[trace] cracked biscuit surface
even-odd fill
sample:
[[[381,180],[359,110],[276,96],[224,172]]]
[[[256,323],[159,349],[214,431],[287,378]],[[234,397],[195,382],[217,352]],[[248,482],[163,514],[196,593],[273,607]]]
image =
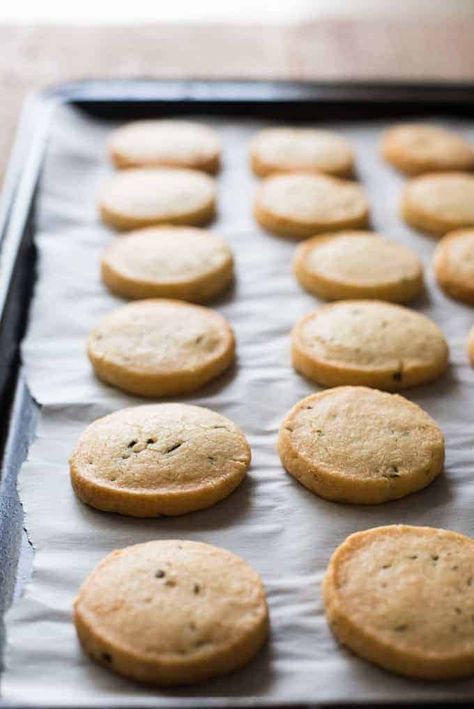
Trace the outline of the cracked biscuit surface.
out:
[[[163,299],[149,299],[136,301],[123,306],[102,318],[89,337],[88,344],[88,354],[96,374],[101,380],[127,392],[146,397],[168,396],[195,391],[228,369],[234,360],[235,346],[233,331],[227,321],[218,313],[208,308],[179,301]]]
[[[335,386],[348,384],[368,386],[393,391],[433,381],[446,370],[448,363],[448,346],[440,329],[427,317],[405,307],[386,302],[369,300],[348,300],[322,306],[299,320],[292,331],[292,358],[295,369],[316,382],[328,386]]]
[[[323,596],[327,619],[333,632],[340,642],[361,657],[381,667],[406,676],[432,680],[451,679],[472,676],[474,671],[474,541],[469,537],[443,529],[402,525],[393,525],[370,529],[350,535],[333,553],[323,583]]]
[[[83,584],[74,603],[74,621],[82,647],[92,659],[114,672],[137,681],[163,686],[191,684],[238,669],[249,662],[265,642],[268,630],[268,613],[264,586],[258,574],[238,556],[223,549],[195,541],[161,540],[132,546],[112,552],[92,572]]]
[[[97,420],[87,427],[81,436],[70,459],[70,471],[73,488],[82,501],[101,510],[142,517],[182,514],[211,506],[231,493],[243,479],[250,463],[250,448],[242,431],[227,418],[206,408],[184,404],[168,403],[123,409]]]
[[[444,437],[437,424],[420,407],[397,395],[363,387],[346,386],[332,389],[308,396],[293,407],[281,425],[278,440],[278,450],[283,464],[287,471],[308,489],[320,496],[333,501],[361,504],[375,504],[403,497],[427,486],[442,471],[444,459]]]

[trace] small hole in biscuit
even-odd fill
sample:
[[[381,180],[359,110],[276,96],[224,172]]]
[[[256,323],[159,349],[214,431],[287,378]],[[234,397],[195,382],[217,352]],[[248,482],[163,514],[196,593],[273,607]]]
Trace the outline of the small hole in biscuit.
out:
[[[195,584],[194,583],[193,592],[195,595],[199,594],[200,590],[200,588],[199,584]]]
[[[152,445],[150,444],[156,443],[156,439],[152,438],[148,438],[146,442],[147,444],[148,445]]]
[[[106,652],[102,652],[101,655],[101,659],[109,664],[113,663],[113,659],[110,653]]]
[[[131,440],[133,441],[130,441],[127,447],[130,448],[131,448],[136,445],[137,441],[135,440]]]
[[[160,569],[156,571],[155,576],[157,578],[162,578],[166,575],[164,570]]]

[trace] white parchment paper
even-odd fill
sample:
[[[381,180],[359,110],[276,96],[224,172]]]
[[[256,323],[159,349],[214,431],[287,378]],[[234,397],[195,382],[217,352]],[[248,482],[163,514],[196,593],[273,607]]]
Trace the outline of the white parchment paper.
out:
[[[248,478],[232,496],[211,509],[174,519],[138,520],[94,511],[76,501],[69,483],[68,456],[83,428],[98,417],[140,401],[107,387],[94,379],[85,351],[86,336],[100,317],[120,304],[99,282],[99,258],[105,246],[117,236],[99,223],[96,210],[96,191],[111,169],[106,160],[104,146],[111,125],[95,121],[71,109],[58,109],[40,188],[36,240],[39,252],[38,279],[22,356],[29,387],[42,408],[35,442],[19,477],[19,491],[25,511],[25,525],[35,550],[33,575],[22,598],[7,615],[8,639],[2,689],[3,700],[41,705],[94,704],[175,706],[185,703],[195,706],[208,700],[217,704],[368,701],[412,701],[417,699],[474,698],[474,681],[434,684],[404,680],[373,667],[338,646],[325,625],[319,585],[331,552],[349,533],[377,525],[401,522],[445,527],[474,535],[474,372],[468,367],[464,350],[465,339],[474,319],[472,309],[446,299],[434,285],[429,266],[435,241],[406,229],[396,214],[403,181],[379,161],[376,144],[384,123],[336,125],[356,147],[360,178],[371,198],[373,227],[416,249],[427,266],[427,293],[414,307],[428,314],[444,331],[451,347],[450,371],[436,384],[407,391],[406,396],[424,407],[442,426],[447,440],[446,473],[427,489],[402,500],[373,507],[337,505],[311,495],[284,472],[274,447],[279,424],[291,405],[317,388],[292,371],[289,332],[296,319],[319,304],[301,290],[291,273],[293,242],[263,233],[252,220],[251,205],[256,182],[249,174],[247,159],[248,139],[261,124],[252,120],[207,120],[219,129],[224,147],[224,166],[220,177],[219,218],[212,227],[228,238],[236,257],[237,283],[233,291],[213,305],[232,322],[238,341],[238,367],[213,385],[183,400],[208,406],[228,416],[245,430],[253,449],[253,464]],[[265,649],[246,669],[196,687],[166,691],[134,685],[91,663],[80,651],[71,618],[71,603],[80,584],[95,565],[112,549],[148,540],[179,537],[200,540],[225,547],[242,556],[262,574],[268,593],[271,616],[271,637]],[[474,128],[458,121],[453,125],[474,139]]]

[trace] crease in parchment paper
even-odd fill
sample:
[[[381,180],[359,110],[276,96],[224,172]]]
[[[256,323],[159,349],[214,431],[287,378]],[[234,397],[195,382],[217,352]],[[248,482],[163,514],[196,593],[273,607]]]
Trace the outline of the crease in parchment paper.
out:
[[[39,192],[36,240],[39,256],[38,277],[22,354],[28,386],[41,407],[36,437],[19,477],[19,493],[25,512],[25,524],[35,549],[33,576],[22,597],[9,611],[2,696],[5,701],[43,705],[138,705],[171,706],[229,702],[254,706],[259,703],[442,700],[474,697],[474,681],[433,684],[411,681],[385,673],[341,649],[330,634],[324,616],[319,585],[332,550],[351,532],[383,524],[402,523],[447,527],[470,535],[474,533],[473,429],[474,373],[467,364],[464,342],[473,320],[471,308],[448,300],[434,285],[429,263],[436,241],[407,229],[398,218],[398,202],[403,180],[379,161],[377,140],[386,123],[342,123],[337,126],[356,146],[359,178],[367,189],[372,207],[372,227],[417,250],[427,267],[427,292],[414,306],[439,323],[451,345],[451,367],[438,383],[404,392],[407,397],[424,407],[440,424],[447,438],[446,472],[427,489],[402,500],[372,507],[337,505],[315,497],[283,472],[275,448],[278,427],[291,405],[318,388],[295,373],[291,367],[289,331],[299,317],[318,305],[318,301],[301,290],[290,270],[295,243],[263,233],[253,222],[251,208],[256,181],[249,173],[247,154],[248,139],[262,123],[251,119],[204,119],[218,128],[224,145],[224,164],[219,180],[219,217],[211,227],[228,239],[236,257],[237,279],[236,288],[212,305],[230,321],[237,334],[238,366],[205,389],[181,400],[208,406],[229,417],[245,430],[253,450],[253,462],[247,480],[228,498],[213,508],[178,518],[142,520],[101,513],[78,503],[69,484],[68,457],[82,429],[99,416],[142,401],[108,387],[94,379],[85,351],[86,336],[100,317],[122,303],[101,286],[98,261],[105,246],[118,237],[98,222],[95,194],[111,169],[105,157],[105,142],[111,126],[64,107],[56,114]],[[72,623],[71,604],[80,584],[100,559],[113,549],[149,540],[179,537],[200,540],[227,548],[242,556],[261,573],[268,592],[272,631],[265,649],[243,670],[198,686],[164,691],[131,683],[92,663],[80,650]],[[451,123],[472,138],[474,129],[461,121]]]

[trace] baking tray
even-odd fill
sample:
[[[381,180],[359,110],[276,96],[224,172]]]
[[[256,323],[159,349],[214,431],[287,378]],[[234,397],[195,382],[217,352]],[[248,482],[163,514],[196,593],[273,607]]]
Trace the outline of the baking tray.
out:
[[[33,238],[35,230],[35,196],[47,143],[54,126],[55,110],[61,106],[71,106],[89,116],[105,121],[126,120],[163,114],[272,119],[275,123],[303,121],[350,121],[430,115],[469,118],[474,117],[474,85],[326,84],[241,82],[185,82],[144,80],[140,81],[93,81],[64,85],[30,98],[25,107],[10,165],[5,180],[0,216],[0,392],[3,401],[0,419],[0,438],[2,462],[2,475],[0,483],[0,531],[2,543],[0,550],[0,612],[2,616],[12,600],[20,594],[31,567],[31,551],[22,527],[22,512],[16,492],[16,478],[35,431],[37,407],[27,389],[19,362],[19,345],[24,332],[35,276],[35,254]]]

